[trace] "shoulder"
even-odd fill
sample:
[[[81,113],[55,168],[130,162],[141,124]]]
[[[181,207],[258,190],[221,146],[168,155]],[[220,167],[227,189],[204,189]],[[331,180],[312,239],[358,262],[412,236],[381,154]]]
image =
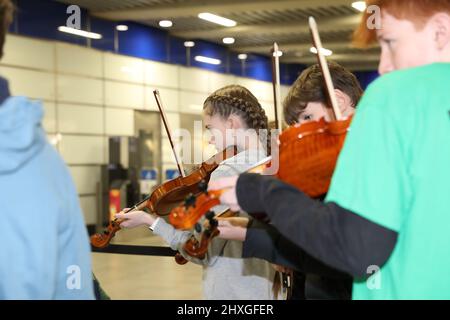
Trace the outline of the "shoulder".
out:
[[[255,150],[246,150],[239,153],[235,156],[225,160],[219,166],[211,175],[211,179],[215,179],[223,177],[232,176],[245,172],[257,163],[266,157],[266,154],[264,150]]]
[[[434,82],[438,81],[438,82],[442,81],[442,77],[448,78],[448,72],[446,77],[446,72],[442,72],[442,69],[447,69],[450,73],[450,64],[431,64],[423,66],[395,71],[384,75],[380,77],[371,84],[365,92],[364,96],[370,96],[370,97],[382,95],[384,96],[391,95],[401,96],[403,98],[408,98],[408,96],[413,96],[420,92],[420,88],[428,88],[433,85]]]

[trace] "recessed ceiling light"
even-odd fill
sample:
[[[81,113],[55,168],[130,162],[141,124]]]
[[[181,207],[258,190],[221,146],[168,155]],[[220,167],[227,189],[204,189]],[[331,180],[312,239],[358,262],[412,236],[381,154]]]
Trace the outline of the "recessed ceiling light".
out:
[[[197,16],[201,19],[214,23],[227,27],[233,27],[237,25],[236,21],[229,19],[210,13],[201,13]]]
[[[195,61],[216,65],[217,65],[221,64],[221,60],[213,58],[202,56],[195,56]]]
[[[323,55],[326,56],[330,56],[334,53],[332,51],[328,49],[322,48],[321,50]],[[311,47],[310,50],[311,53],[317,54],[317,49],[315,47]]]
[[[195,42],[191,41],[185,41],[184,44],[184,46],[190,48],[190,47],[194,47],[195,46]]]
[[[71,34],[88,38],[93,39],[101,39],[102,37],[102,35],[97,33],[92,32],[88,32],[86,31],[68,27],[64,26],[60,26],[59,28],[58,26],[58,30],[62,32]]]
[[[364,12],[366,10],[367,6],[365,1],[356,1],[352,3],[352,7],[357,10],[361,12]]]
[[[222,40],[224,44],[233,44],[235,41],[235,39],[231,37],[224,37],[226,38],[222,38],[224,39]]]
[[[117,25],[116,28],[118,31],[128,31],[128,26],[126,25]]]
[[[159,22],[159,26],[164,28],[168,28],[173,26],[173,25],[172,21],[168,20],[162,20],[160,21]]]
[[[280,50],[279,50],[273,53],[274,58],[276,56],[281,57],[283,54],[284,53]]]
[[[239,54],[238,57],[238,59],[242,60],[246,60],[248,56],[246,55],[248,54]]]

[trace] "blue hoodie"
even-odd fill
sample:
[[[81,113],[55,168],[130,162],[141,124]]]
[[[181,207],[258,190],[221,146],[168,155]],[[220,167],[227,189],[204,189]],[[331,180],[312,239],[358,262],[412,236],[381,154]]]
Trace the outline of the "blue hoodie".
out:
[[[41,103],[31,101],[23,97],[9,97],[0,106],[0,205],[0,299],[94,299],[89,242],[75,187],[66,166],[54,148],[48,143],[41,125],[43,110]]]

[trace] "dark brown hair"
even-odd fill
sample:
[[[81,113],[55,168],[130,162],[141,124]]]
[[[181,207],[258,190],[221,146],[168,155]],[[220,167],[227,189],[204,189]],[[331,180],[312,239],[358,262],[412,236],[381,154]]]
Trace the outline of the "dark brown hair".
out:
[[[246,125],[248,129],[253,129],[257,131],[255,132],[262,133],[258,130],[264,129],[268,136],[260,138],[262,141],[267,140],[266,149],[267,153],[270,154],[270,134],[268,126],[268,119],[263,108],[262,107],[255,96],[245,87],[238,85],[230,85],[217,90],[206,99],[204,103],[204,113],[210,116],[219,115],[224,119],[228,119],[230,115],[234,114],[240,117]]]
[[[11,1],[9,0],[0,0],[0,58],[3,57],[3,52],[6,34],[8,30],[10,24],[11,24],[13,16],[13,5]]]
[[[283,103],[283,111],[285,120],[288,125],[292,125],[297,123],[300,115],[304,110],[309,102],[319,102],[327,104],[327,96],[322,71],[317,63],[304,70],[293,84],[288,94]],[[340,90],[349,96],[355,107],[359,101],[363,92],[359,83],[354,74],[339,64],[330,61],[328,63],[334,87]]]
[[[417,29],[421,30],[430,17],[439,12],[445,12],[450,14],[450,0],[365,0],[368,7],[372,5],[378,6],[383,12],[384,10],[398,19],[412,21]],[[376,29],[369,29],[367,26],[367,21],[372,14],[366,10],[363,15],[360,24],[353,34],[353,44],[357,47],[365,48],[375,43],[377,39]]]

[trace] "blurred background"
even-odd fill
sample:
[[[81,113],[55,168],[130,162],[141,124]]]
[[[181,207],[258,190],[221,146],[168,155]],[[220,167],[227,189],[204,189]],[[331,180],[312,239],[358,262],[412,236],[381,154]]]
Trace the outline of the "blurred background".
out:
[[[216,0],[202,1],[172,0],[15,0],[16,12],[6,44],[4,58],[0,65],[0,73],[9,80],[13,95],[24,95],[43,101],[45,108],[44,127],[51,141],[68,165],[75,182],[89,233],[99,231],[115,212],[140,200],[156,186],[178,174],[171,148],[152,93],[154,89],[159,89],[172,131],[183,127],[190,132],[192,147],[206,158],[216,152],[206,145],[203,135],[194,131],[194,121],[200,121],[203,103],[207,96],[218,88],[231,84],[240,84],[251,90],[261,102],[270,120],[274,120],[271,57],[271,47],[275,41],[279,46],[281,90],[282,99],[301,71],[316,61],[307,23],[308,16],[314,16],[318,23],[326,56],[354,71],[364,88],[377,77],[378,47],[362,51],[351,46],[351,35],[365,7],[364,1],[328,0]],[[201,268],[192,264],[177,266],[171,257],[94,253],[94,271],[107,292],[116,299],[178,299],[201,298]],[[119,232],[113,243],[140,246],[166,246],[145,228]],[[185,159],[188,167],[200,161]]]

